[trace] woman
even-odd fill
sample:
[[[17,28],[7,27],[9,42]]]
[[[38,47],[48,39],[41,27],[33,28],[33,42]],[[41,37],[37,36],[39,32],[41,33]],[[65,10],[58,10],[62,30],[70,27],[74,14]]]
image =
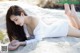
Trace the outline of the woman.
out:
[[[6,19],[7,31],[9,38],[11,42],[9,45],[9,50],[13,50],[17,49],[20,45],[25,45],[30,43],[33,42],[39,41],[43,39],[43,38],[50,37],[61,37],[69,35],[68,36],[80,37],[80,29],[79,31],[80,25],[80,21],[76,14],[75,9],[73,3],[71,6],[71,11],[68,4],[66,4],[64,5],[65,9],[65,12],[68,17],[69,21],[70,22],[63,20],[54,20],[54,18],[52,22],[47,22],[46,19],[36,18],[37,17],[28,16],[23,9],[18,6],[15,5],[10,7],[8,10],[7,14],[6,15]],[[34,35],[35,37],[35,39],[27,40],[28,36],[26,34],[24,30],[24,25],[28,26],[27,27],[28,33],[31,35],[29,36]]]

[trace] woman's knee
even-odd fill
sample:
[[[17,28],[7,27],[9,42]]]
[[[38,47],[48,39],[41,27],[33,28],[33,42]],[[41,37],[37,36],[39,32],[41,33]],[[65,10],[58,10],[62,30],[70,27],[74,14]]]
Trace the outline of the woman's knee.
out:
[[[69,26],[68,35],[69,36],[76,37],[80,37],[80,30],[72,26]]]

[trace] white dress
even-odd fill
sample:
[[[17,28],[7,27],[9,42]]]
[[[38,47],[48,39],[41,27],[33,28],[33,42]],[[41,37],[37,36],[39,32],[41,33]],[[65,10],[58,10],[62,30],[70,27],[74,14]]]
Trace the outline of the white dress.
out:
[[[42,40],[43,38],[50,37],[60,37],[67,36],[68,30],[68,22],[65,20],[58,20],[50,25],[48,25],[45,23],[43,23],[45,22],[40,19],[38,24],[34,30],[33,33],[35,35],[35,39],[33,39],[26,42],[29,43]]]

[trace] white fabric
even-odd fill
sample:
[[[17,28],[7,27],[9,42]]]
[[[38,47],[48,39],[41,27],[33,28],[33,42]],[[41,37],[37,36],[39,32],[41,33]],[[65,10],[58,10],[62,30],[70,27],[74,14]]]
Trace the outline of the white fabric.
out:
[[[46,37],[57,37],[66,36],[68,32],[68,25],[67,21],[63,20],[58,20],[53,23],[50,25],[48,25],[41,20],[40,20],[38,25],[37,26],[34,30],[34,34],[37,39],[42,39]]]
[[[33,43],[39,41],[39,40],[35,38],[36,39],[27,40],[25,41],[27,45],[28,44]],[[27,30],[27,26],[26,25],[22,26],[24,27],[24,32],[26,33],[26,37],[30,37],[30,35]]]
[[[35,39],[29,40],[26,41],[26,44],[34,43],[35,42],[43,40],[43,38],[52,37],[62,37],[67,36],[68,30],[68,24],[66,20],[58,20],[54,23],[50,25],[45,24],[41,19],[38,24],[34,30],[34,32],[33,32],[35,36]]]
[[[24,27],[24,31],[26,35],[26,37],[30,37],[30,35],[27,30],[27,26],[26,25],[22,26]]]
[[[33,43],[40,41],[41,40],[35,38],[35,39],[28,40],[24,41],[26,42],[26,45]]]

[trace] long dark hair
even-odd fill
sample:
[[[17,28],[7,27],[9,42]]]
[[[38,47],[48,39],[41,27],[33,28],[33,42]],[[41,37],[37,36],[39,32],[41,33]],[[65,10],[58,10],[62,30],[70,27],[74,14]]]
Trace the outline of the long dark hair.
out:
[[[10,20],[10,16],[13,15],[21,15],[21,13],[25,13],[24,14],[26,17],[27,15],[24,10],[20,7],[16,5],[12,6],[8,9],[6,16],[6,23],[7,33],[10,40],[11,41],[14,39],[16,39],[20,41],[24,41],[27,40],[26,35],[24,31],[24,30],[23,26],[16,25],[13,21]]]

